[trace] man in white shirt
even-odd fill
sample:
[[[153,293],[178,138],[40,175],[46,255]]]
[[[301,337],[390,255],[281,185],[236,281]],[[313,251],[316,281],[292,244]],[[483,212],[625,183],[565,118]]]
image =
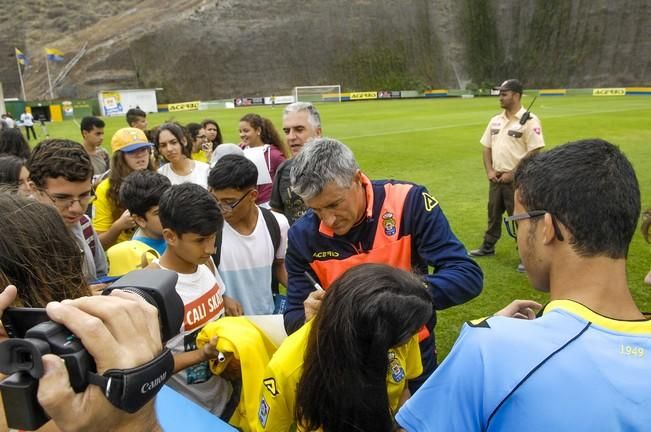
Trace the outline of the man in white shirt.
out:
[[[28,141],[30,138],[30,130],[33,135],[34,139],[38,139],[34,129],[34,119],[31,113],[30,113],[26,111],[20,116],[20,120],[25,129]]]

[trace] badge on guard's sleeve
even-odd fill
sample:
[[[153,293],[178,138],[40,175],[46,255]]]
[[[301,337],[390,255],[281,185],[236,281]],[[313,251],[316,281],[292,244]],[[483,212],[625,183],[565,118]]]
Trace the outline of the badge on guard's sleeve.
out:
[[[438,201],[433,197],[427,193],[423,191],[422,195],[424,199],[425,209],[428,213],[429,212],[438,205]]]

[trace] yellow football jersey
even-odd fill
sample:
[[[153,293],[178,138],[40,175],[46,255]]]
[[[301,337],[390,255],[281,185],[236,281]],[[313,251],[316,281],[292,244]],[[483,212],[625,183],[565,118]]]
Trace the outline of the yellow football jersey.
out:
[[[304,354],[307,344],[311,327],[310,321],[286,339],[276,352],[268,364],[263,378],[258,413],[258,431],[286,432],[296,427],[294,419],[296,388],[303,371]],[[389,366],[387,374],[387,389],[389,401],[392,412],[396,411],[401,397],[410,379],[414,379],[422,374],[422,366],[418,339],[418,335],[414,335],[406,344],[390,349],[387,354],[389,359]]]

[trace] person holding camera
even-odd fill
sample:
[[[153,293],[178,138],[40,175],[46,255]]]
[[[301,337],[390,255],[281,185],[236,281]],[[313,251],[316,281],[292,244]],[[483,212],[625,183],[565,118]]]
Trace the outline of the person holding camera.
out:
[[[71,230],[67,227],[56,208],[17,194],[0,192],[0,278],[0,287],[12,284],[21,288],[19,294],[15,299],[14,306],[31,307],[44,307],[49,302],[91,295],[91,290],[84,276],[82,252]]]
[[[0,326],[0,339],[5,339],[8,332],[12,337],[10,346],[16,347],[24,336],[22,332],[32,330],[37,326],[29,318],[40,314],[40,310],[31,308],[46,308],[50,319],[63,325],[75,334],[95,361],[99,375],[110,369],[126,369],[146,363],[161,351],[161,333],[158,329],[156,311],[152,317],[151,306],[141,307],[134,304],[130,295],[128,303],[116,298],[123,295],[91,297],[91,291],[82,271],[82,253],[74,237],[55,208],[32,199],[9,193],[0,193],[0,266],[0,287],[6,287],[0,294],[0,313],[4,322]],[[47,354],[43,361],[45,373],[39,386],[39,401],[61,430],[79,430],[91,425],[104,429],[120,430],[117,417],[140,422],[147,427],[132,430],[147,430],[153,416],[147,413],[147,406],[139,415],[129,415],[113,407],[102,395],[104,391],[98,385],[90,385],[83,393],[73,394],[67,371],[60,359]],[[5,430],[5,413],[9,422],[27,413],[39,413],[24,420],[37,423],[42,410],[15,409],[25,407],[25,399],[13,393],[3,402],[14,401],[6,411],[0,410],[0,430]],[[16,364],[11,361],[12,357],[0,356],[4,373],[11,375]],[[179,324],[165,328],[179,329]],[[21,386],[26,381],[18,377]],[[15,307],[10,311],[5,311],[10,306]],[[50,425],[43,430],[52,430]]]
[[[111,369],[130,369],[149,362],[161,353],[162,348],[157,309],[135,294],[115,290],[108,296],[94,296],[49,303],[46,307],[49,318],[73,332],[82,342],[95,361],[99,375]],[[61,358],[50,353],[42,357],[45,372],[39,381],[37,400],[61,431],[100,430],[123,431],[144,430],[157,432],[162,430],[157,423],[153,400],[135,413],[131,414],[117,408],[105,397],[101,388],[90,384],[83,393],[75,393],[71,386],[68,372]],[[8,285],[0,295],[0,314],[14,302],[18,293],[14,285]]]

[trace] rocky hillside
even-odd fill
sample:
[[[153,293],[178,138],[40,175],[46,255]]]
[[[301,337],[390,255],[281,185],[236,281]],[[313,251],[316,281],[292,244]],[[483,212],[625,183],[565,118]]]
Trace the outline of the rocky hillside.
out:
[[[1,53],[0,76],[7,97],[19,96],[20,90],[12,47],[20,47],[31,59],[25,75],[28,98],[46,97],[47,91],[43,46],[58,48],[66,53],[66,62],[51,65],[56,97],[93,97],[99,89],[146,87],[162,87],[161,100],[170,101],[288,93],[294,85],[341,83],[345,89],[457,88],[494,84],[507,77],[519,76],[528,87],[582,87],[651,84],[651,3],[646,0],[406,0],[271,0],[193,0],[93,1],[91,7],[80,0],[36,0],[0,8]],[[76,53],[80,60],[64,75],[58,76]]]

